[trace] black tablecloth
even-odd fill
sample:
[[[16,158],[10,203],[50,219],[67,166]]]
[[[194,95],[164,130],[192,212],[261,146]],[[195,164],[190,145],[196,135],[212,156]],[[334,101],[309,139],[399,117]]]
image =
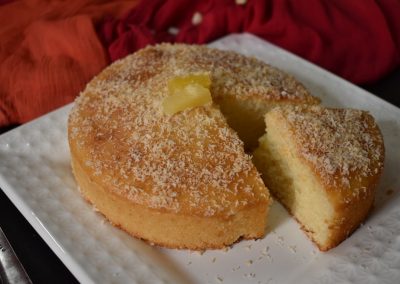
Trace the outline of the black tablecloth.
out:
[[[78,283],[74,277],[36,232],[30,225],[2,191],[0,191],[0,226],[6,234],[10,242],[29,275],[34,283]],[[400,107],[400,68],[399,68],[377,83],[361,86],[363,88],[393,104]],[[2,131],[9,130],[4,128]]]

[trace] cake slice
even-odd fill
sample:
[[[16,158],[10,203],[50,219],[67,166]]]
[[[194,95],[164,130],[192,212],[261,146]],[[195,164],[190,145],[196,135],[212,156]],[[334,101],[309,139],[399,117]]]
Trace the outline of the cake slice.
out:
[[[350,235],[366,217],[373,204],[375,191],[378,181],[383,169],[384,157],[384,145],[382,136],[379,129],[372,116],[363,111],[350,109],[333,109],[316,106],[297,106],[293,107],[276,108],[266,114],[265,118],[266,126],[266,134],[260,138],[260,146],[255,150],[253,159],[271,193],[276,197],[297,220],[301,224],[302,228],[321,250],[325,251],[336,246]]]

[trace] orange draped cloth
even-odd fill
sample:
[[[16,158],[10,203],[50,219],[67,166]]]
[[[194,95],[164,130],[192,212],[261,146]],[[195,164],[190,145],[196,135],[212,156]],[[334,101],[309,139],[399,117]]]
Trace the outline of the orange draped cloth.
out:
[[[8,2],[0,7],[0,126],[26,122],[49,111],[72,101],[90,79],[109,64],[109,58],[96,33],[96,25],[104,16],[119,17],[136,5],[137,0],[96,1],[90,0],[56,1],[34,0]]]

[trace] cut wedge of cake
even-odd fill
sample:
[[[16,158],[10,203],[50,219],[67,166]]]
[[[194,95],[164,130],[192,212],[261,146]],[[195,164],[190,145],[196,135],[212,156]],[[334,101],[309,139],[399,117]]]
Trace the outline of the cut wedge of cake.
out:
[[[260,138],[260,146],[254,153],[254,161],[271,193],[277,198],[298,221],[308,236],[324,251],[336,246],[345,239],[355,230],[366,217],[373,204],[376,186],[383,169],[384,157],[384,145],[382,136],[379,129],[372,116],[363,111],[350,109],[331,109],[318,106],[295,106],[297,107],[276,108],[266,114],[265,118],[266,126],[266,134]]]
[[[255,59],[245,57],[235,53],[198,46],[162,44],[144,49],[113,64],[91,81],[76,101],[69,118],[68,132],[73,171],[83,196],[89,201],[114,224],[135,236],[166,247],[198,249],[219,248],[231,244],[241,238],[259,238],[264,236],[268,210],[271,199],[240,138],[251,148],[255,145],[264,128],[263,115],[273,104],[318,103],[319,100],[309,95],[305,88],[290,76]]]

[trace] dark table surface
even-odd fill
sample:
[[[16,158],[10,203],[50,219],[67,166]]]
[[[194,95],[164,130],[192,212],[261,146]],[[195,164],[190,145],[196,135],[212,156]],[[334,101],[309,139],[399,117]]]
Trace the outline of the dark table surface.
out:
[[[19,258],[34,283],[78,283],[76,279],[52,251],[25,219],[3,192],[0,189],[0,225],[5,233]],[[397,106],[400,107],[400,68],[398,68],[380,81],[373,84],[365,85],[361,87]]]

